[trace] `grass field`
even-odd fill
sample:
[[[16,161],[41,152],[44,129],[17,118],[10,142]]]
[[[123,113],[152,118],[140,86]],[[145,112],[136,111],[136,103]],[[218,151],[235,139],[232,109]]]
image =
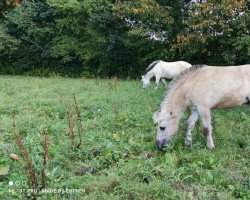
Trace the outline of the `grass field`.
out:
[[[41,181],[40,173],[43,160],[42,155],[43,150],[41,142],[43,132],[47,133],[49,138],[48,153],[48,162],[45,171],[45,189],[65,189],[64,194],[48,192],[38,194],[37,199],[197,199],[250,199],[250,112],[247,106],[231,110],[213,110],[212,114],[213,120],[215,149],[211,151],[207,150],[199,122],[194,131],[193,145],[189,150],[184,147],[183,127],[188,114],[184,115],[179,126],[179,132],[175,139],[167,147],[160,151],[155,147],[155,139],[156,129],[152,122],[152,113],[158,109],[163,96],[164,90],[163,85],[156,91],[152,87],[146,90],[140,89],[140,81],[124,80],[91,80],[85,79],[20,77],[0,76],[0,170],[9,166],[9,171],[0,176],[0,199],[24,199],[31,196],[25,163],[13,136],[13,132],[18,131],[33,163],[38,179],[38,187]],[[82,143],[79,148],[72,149],[72,143],[76,146],[79,141],[77,125],[78,124],[73,95],[76,97],[81,114],[81,120],[83,128]],[[68,117],[66,109],[68,103],[74,115],[74,129],[75,137],[73,143],[68,134]],[[10,153],[17,154],[19,161],[10,157]],[[13,113],[16,113],[14,121],[16,129],[13,125]],[[8,185],[11,180],[13,185]]]

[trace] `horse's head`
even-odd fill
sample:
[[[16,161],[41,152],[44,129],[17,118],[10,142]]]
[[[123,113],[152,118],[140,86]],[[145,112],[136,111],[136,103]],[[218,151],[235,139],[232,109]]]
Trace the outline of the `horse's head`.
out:
[[[142,84],[142,88],[147,88],[150,84],[150,79],[147,78],[143,75],[141,79]]]
[[[176,134],[178,127],[178,121],[177,117],[173,114],[173,112],[162,113],[160,110],[159,112],[155,112],[153,115],[153,120],[156,125],[156,123],[158,124],[156,140],[156,144],[158,148],[160,148],[166,145],[171,138]]]

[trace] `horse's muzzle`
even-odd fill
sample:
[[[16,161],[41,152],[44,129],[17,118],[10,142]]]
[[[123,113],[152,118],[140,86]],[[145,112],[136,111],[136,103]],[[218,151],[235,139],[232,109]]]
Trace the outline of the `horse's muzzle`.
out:
[[[164,139],[162,140],[158,140],[156,141],[156,145],[158,148],[162,148],[164,145],[165,147],[165,145],[167,141],[168,140]]]

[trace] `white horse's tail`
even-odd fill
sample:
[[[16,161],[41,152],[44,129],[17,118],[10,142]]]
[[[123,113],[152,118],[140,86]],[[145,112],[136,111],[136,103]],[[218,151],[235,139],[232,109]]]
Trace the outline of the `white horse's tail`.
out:
[[[155,67],[156,63],[157,65],[159,61],[160,63],[160,60],[156,61],[155,61],[149,65],[147,69],[145,70],[144,75],[145,75],[151,70]]]

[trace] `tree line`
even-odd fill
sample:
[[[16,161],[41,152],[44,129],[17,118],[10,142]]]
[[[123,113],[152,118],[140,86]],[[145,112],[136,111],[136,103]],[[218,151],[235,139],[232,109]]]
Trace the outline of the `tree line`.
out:
[[[205,1],[175,0],[90,0],[2,0],[0,4],[0,74],[18,74],[49,75],[54,72],[64,75],[75,76],[92,76],[109,77],[114,76],[135,78],[142,74],[146,67],[154,60],[174,61],[183,60],[193,64],[226,65],[235,65],[249,63],[250,28],[249,1],[245,0],[209,0]]]

